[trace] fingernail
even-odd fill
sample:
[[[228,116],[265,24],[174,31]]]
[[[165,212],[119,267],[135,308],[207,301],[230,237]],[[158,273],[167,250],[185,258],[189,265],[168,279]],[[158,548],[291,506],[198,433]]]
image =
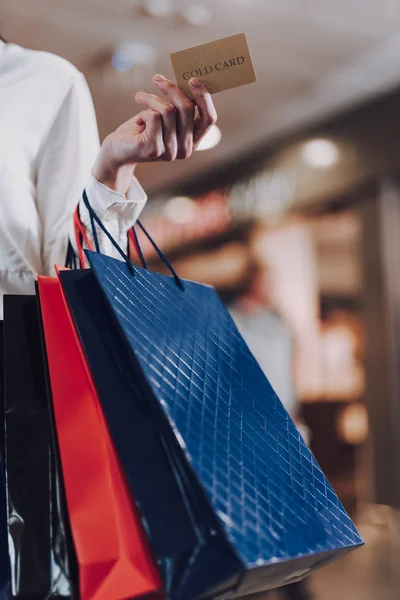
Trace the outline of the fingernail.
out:
[[[165,80],[165,77],[164,76],[160,74],[157,74],[152,78],[156,81],[161,82]]]
[[[201,88],[202,86],[202,85],[201,81],[197,78],[191,78],[189,82],[192,87],[197,88]]]

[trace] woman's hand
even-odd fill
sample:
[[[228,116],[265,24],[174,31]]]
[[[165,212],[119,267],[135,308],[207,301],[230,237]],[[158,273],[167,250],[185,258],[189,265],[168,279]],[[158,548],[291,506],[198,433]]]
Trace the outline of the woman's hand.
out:
[[[189,83],[194,98],[193,102],[172,82],[157,74],[153,79],[153,83],[166,98],[165,100],[155,95],[142,92],[136,93],[136,101],[147,108],[124,123],[104,140],[92,172],[97,180],[111,188],[122,193],[126,193],[131,183],[135,166],[139,163],[159,161],[171,161],[190,157],[204,136],[218,119],[211,96],[199,79],[191,79]],[[195,116],[195,106],[199,111]]]

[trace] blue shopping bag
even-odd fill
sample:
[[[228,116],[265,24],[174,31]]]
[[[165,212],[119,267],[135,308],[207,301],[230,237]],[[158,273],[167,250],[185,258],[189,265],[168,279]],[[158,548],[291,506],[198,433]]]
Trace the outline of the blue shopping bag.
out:
[[[141,389],[173,448],[174,459],[188,476],[185,484],[200,494],[207,519],[210,509],[217,519],[216,533],[223,535],[228,543],[220,554],[213,559],[214,568],[224,561],[224,551],[237,557],[237,571],[228,580],[222,568],[220,585],[226,588],[224,595],[244,595],[290,583],[364,543],[353,524],[247,346],[213,288],[190,281],[181,281],[171,267],[172,277],[134,267],[119,248],[123,262],[88,250],[88,260],[111,315],[101,324],[105,328],[117,328]],[[85,198],[91,216],[96,247],[99,251],[94,222],[104,229]],[[202,594],[219,595],[218,590],[203,590]],[[194,576],[200,579],[204,574],[201,569]]]
[[[143,522],[168,598],[196,598],[213,589],[231,588],[225,583],[238,574],[239,561],[219,527],[217,518],[203,497],[204,493],[197,482],[188,483],[193,476],[185,461],[180,461],[181,451],[167,420],[156,404],[152,403],[151,394],[141,376],[118,327],[113,326],[113,318],[91,270],[75,271],[60,271],[59,276],[63,292],[79,335],[104,414],[131,493]],[[217,567],[213,559],[220,556]]]

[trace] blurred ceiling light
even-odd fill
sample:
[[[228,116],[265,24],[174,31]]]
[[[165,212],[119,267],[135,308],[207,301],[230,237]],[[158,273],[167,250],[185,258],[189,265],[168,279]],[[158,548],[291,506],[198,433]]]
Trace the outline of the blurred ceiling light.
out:
[[[146,13],[151,16],[157,18],[166,18],[170,16],[174,13],[174,4],[172,0],[143,0],[143,8]]]
[[[199,27],[204,26],[210,23],[212,19],[212,13],[207,7],[199,5],[190,5],[182,10],[181,15],[184,21],[188,24],[195,27]]]
[[[365,442],[368,436],[369,427],[368,426],[368,416],[366,408],[362,403],[355,403],[346,407],[339,413],[337,423],[337,429],[340,439],[344,442],[351,445],[359,445]]]
[[[136,65],[146,66],[154,64],[157,59],[157,51],[152,45],[140,43],[122,43],[116,50],[112,58],[112,65],[115,70],[122,72],[128,71]]]
[[[221,140],[222,137],[222,133],[218,126],[214,125],[205,136],[198,146],[196,150],[198,151],[202,151],[211,149],[217,146]]]
[[[330,140],[320,138],[322,139],[317,139],[311,140],[303,144],[301,151],[302,156],[304,160],[309,166],[317,168],[327,168],[331,167],[337,163],[339,158],[339,148]]]
[[[166,203],[163,211],[168,220],[174,223],[183,225],[188,223],[194,220],[196,213],[196,204],[190,197],[176,197],[169,200]]]

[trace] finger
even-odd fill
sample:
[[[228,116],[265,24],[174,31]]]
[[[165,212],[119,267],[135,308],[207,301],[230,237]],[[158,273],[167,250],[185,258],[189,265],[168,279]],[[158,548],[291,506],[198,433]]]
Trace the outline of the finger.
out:
[[[148,110],[140,113],[138,116],[143,122],[145,126],[145,129],[141,135],[141,143],[143,150],[143,159],[154,160],[160,159],[163,155],[165,150],[163,136],[162,119],[161,115],[158,111]]]
[[[176,109],[177,129],[177,139],[178,143],[177,158],[187,158],[193,153],[193,133],[195,109],[194,105],[180,89],[171,81],[166,79],[161,75],[157,75],[152,79],[157,88],[167,97],[169,101]]]
[[[195,121],[194,126],[193,139],[195,148],[201,140],[209,130],[217,121],[217,113],[211,96],[203,83],[198,78],[191,78],[189,83],[193,96],[199,112],[199,114]]]
[[[146,106],[150,109],[154,110],[161,114],[162,120],[163,135],[165,150],[164,160],[176,160],[178,144],[177,140],[176,121],[176,109],[169,103],[155,95],[142,92],[138,92],[136,95],[136,101],[140,104]]]

